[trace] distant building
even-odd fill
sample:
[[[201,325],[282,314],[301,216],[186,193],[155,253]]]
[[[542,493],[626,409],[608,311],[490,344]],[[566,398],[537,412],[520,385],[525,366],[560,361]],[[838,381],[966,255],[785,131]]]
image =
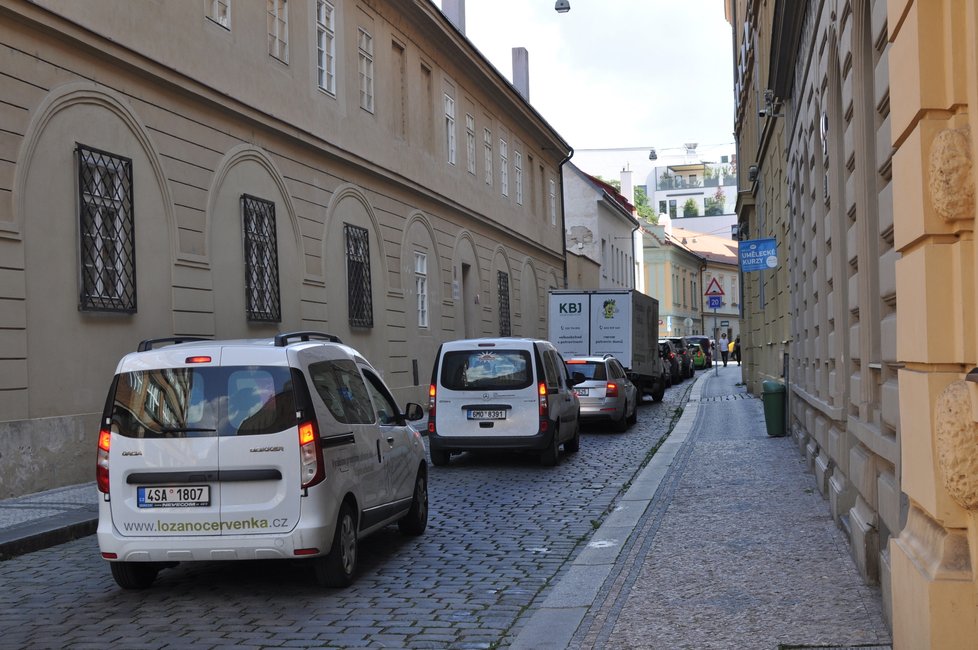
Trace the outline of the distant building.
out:
[[[742,299],[738,253],[738,242],[730,238],[697,232],[683,228],[672,226],[671,235],[689,249],[701,257],[705,264],[702,275],[702,285],[699,298],[701,305],[704,326],[702,333],[717,338],[721,332],[725,332],[730,340],[734,340],[740,333],[740,304]],[[715,309],[709,308],[706,293],[716,286],[722,293],[720,306]]]

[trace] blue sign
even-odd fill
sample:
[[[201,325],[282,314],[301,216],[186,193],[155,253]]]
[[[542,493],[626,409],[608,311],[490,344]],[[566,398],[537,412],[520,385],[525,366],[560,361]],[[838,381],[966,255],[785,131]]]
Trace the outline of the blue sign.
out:
[[[712,296],[708,296],[708,309],[717,309],[721,307],[722,303],[722,296],[716,296],[710,295]]]
[[[739,253],[741,272],[758,271],[777,268],[778,263],[776,238],[763,239],[744,241],[739,242]]]

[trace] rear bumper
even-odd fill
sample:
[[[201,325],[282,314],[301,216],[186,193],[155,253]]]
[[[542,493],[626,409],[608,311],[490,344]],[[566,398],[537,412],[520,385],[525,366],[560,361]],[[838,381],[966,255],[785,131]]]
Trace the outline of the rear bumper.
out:
[[[525,436],[508,436],[504,435],[492,436],[445,436],[438,433],[429,434],[429,444],[431,449],[441,451],[504,450],[520,450],[541,451],[548,448],[552,442],[555,429],[554,425],[550,426],[547,431]]]

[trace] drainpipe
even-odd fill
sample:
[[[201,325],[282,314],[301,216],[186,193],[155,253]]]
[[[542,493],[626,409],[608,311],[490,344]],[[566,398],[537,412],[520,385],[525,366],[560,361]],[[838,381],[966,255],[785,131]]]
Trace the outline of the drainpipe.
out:
[[[574,153],[573,148],[568,145],[569,149],[568,155],[560,161],[558,166],[560,183],[560,195],[561,231],[562,233],[561,244],[563,267],[563,289],[568,288],[568,272],[567,261],[566,238],[566,227],[565,210],[564,195],[563,191],[564,187],[564,166],[572,157]]]

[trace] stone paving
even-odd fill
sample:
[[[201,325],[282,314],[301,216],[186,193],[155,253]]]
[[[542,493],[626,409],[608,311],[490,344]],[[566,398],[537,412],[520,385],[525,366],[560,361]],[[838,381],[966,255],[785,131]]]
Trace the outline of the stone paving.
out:
[[[430,467],[431,516],[427,533],[418,539],[405,538],[393,526],[362,542],[360,575],[354,585],[344,590],[326,590],[316,587],[302,562],[254,562],[187,564],[163,571],[152,588],[144,592],[123,592],[115,584],[92,536],[0,562],[0,647],[61,648],[187,648],[356,647],[486,649],[508,645],[523,625],[525,611],[552,591],[657,444],[673,426],[693,384],[689,381],[669,390],[663,403],[642,405],[638,424],[624,434],[608,433],[598,426],[586,428],[578,454],[564,454],[557,468],[541,468],[536,457],[503,453],[456,456],[447,468]],[[59,506],[71,505],[63,494]],[[83,495],[91,486],[78,487]]]

